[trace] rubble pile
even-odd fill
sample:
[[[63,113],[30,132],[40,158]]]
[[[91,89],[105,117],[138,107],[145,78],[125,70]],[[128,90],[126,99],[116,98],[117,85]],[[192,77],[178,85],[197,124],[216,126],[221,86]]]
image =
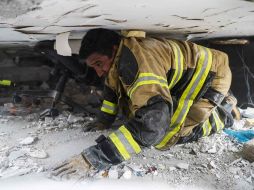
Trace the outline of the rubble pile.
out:
[[[243,157],[243,149],[246,145],[239,142],[222,131],[221,133],[202,138],[197,142],[176,145],[167,151],[159,151],[152,147],[144,149],[143,152],[130,160],[116,166],[112,166],[109,170],[98,172],[93,170],[90,174],[90,179],[98,179],[105,178],[117,180],[134,180],[132,179],[165,180],[168,184],[175,185],[196,185],[200,186],[204,185],[208,188],[229,189],[251,189],[254,185],[254,164]],[[52,167],[51,163],[60,163],[54,159],[58,156],[58,153],[66,154],[64,160],[75,154],[71,151],[79,146],[81,148],[74,153],[80,153],[85,147],[90,146],[99,135],[108,133],[111,131],[89,132],[84,133],[83,130],[94,118],[83,113],[75,114],[64,110],[60,115],[54,118],[48,117],[40,119],[37,113],[32,113],[26,116],[20,116],[0,115],[0,179],[29,174],[40,173],[48,175]],[[246,127],[246,121],[243,120],[236,123],[234,128],[251,129],[251,126]]]

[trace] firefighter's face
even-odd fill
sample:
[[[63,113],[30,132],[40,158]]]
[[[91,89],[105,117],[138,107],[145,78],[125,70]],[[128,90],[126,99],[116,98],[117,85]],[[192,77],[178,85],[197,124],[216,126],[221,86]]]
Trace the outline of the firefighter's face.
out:
[[[89,56],[85,61],[88,66],[94,68],[96,72],[99,77],[105,77],[108,73],[113,62],[115,56],[116,48],[115,46],[113,49],[113,53],[112,57],[98,53],[94,53]]]

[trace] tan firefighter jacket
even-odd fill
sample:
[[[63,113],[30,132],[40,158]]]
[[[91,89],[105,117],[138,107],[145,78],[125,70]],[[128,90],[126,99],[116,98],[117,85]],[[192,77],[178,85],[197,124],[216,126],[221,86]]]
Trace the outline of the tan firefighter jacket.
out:
[[[84,151],[85,157],[97,168],[104,168],[111,164],[117,164],[124,160],[130,159],[132,154],[138,154],[141,150],[142,146],[154,146],[159,149],[163,149],[171,138],[178,133],[183,125],[187,114],[192,104],[205,94],[208,88],[212,88],[218,94],[210,99],[216,103],[221,103],[221,102],[228,90],[215,83],[211,87],[211,82],[214,78],[223,80],[223,77],[226,73],[219,69],[223,64],[227,64],[227,55],[221,52],[214,50],[189,42],[173,40],[150,38],[141,38],[129,37],[123,39],[120,44],[113,64],[106,79],[103,105],[101,108],[102,113],[101,120],[108,124],[112,123],[120,108],[123,109],[130,119],[125,123],[116,131],[112,133],[107,137],[103,136],[97,139],[97,145]]]

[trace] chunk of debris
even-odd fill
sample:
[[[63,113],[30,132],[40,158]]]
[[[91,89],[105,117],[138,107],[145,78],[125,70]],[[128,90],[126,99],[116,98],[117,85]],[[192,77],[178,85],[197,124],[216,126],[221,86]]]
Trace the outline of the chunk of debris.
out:
[[[208,166],[209,166],[210,169],[214,168],[215,170],[217,168],[216,163],[215,165],[214,161],[211,161]]]
[[[143,177],[144,176],[146,172],[142,165],[139,165],[131,164],[126,167],[129,167],[133,174],[134,175],[139,177]]]
[[[171,166],[169,167],[169,171],[173,171],[177,169],[175,168],[177,167]]]
[[[36,149],[34,150],[28,149],[27,152],[27,154],[31,157],[35,158],[44,159],[48,157],[47,151],[46,153],[44,150],[40,149]]]
[[[76,116],[72,114],[71,113],[68,117],[67,122],[70,123],[74,123],[84,121],[84,118],[80,116]]]
[[[24,145],[28,145],[32,144],[38,140],[38,137],[28,137],[24,139],[19,142],[19,144]]]
[[[118,179],[119,176],[118,171],[116,167],[111,167],[109,171],[108,172],[108,178],[113,179]]]
[[[177,163],[176,166],[178,169],[183,169],[187,170],[189,168],[189,164],[187,163],[179,162],[181,163]]]
[[[127,167],[125,166],[124,168],[124,172],[122,176],[121,175],[121,180],[122,178],[125,179],[131,179],[132,175],[132,174],[131,170]]]
[[[254,139],[251,140],[245,143],[243,147],[242,154],[243,158],[251,162],[254,162]]]

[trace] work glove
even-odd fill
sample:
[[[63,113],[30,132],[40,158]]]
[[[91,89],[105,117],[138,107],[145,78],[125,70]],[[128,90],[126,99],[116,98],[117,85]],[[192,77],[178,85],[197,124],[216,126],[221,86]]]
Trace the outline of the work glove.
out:
[[[96,119],[95,120],[87,124],[83,127],[83,131],[86,132],[90,131],[94,132],[95,131],[99,131],[103,130],[107,128],[106,125],[105,125]]]
[[[75,156],[69,160],[64,162],[52,170],[51,176],[53,177],[57,177],[61,179],[71,179],[69,178],[76,179],[80,179],[85,178],[88,176],[88,172],[91,171],[92,167],[90,163],[80,154]]]

